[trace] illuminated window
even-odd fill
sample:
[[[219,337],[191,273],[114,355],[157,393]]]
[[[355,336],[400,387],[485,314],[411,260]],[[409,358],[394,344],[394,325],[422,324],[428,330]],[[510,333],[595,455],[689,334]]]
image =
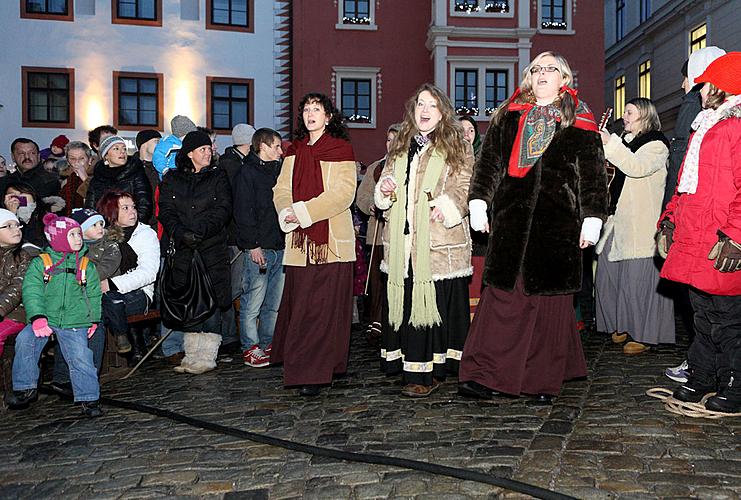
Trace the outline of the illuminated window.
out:
[[[624,37],[625,21],[625,0],[616,0],[615,32],[616,36],[616,41],[620,41]]]
[[[625,106],[625,77],[624,75],[615,79],[614,102],[614,115],[617,120],[623,115]]]
[[[252,0],[206,0],[206,28],[210,29],[232,31],[253,32],[252,21],[254,13]]]
[[[207,77],[207,115],[209,128],[218,131],[230,132],[234,126],[240,123],[253,123],[253,114],[252,110],[253,98],[253,79],[248,79]]]
[[[73,21],[73,4],[74,0],[23,0],[20,2],[21,8],[21,18],[52,20]]]
[[[140,130],[148,128],[153,128],[159,130],[163,130],[163,75],[156,73],[128,73],[113,71],[114,127],[124,130]]]
[[[706,24],[702,24],[690,32],[690,54],[698,50],[706,47],[707,37],[707,28]]]
[[[639,66],[639,97],[651,98],[651,61],[647,60]]]
[[[23,66],[22,71],[22,94],[23,106],[22,127],[63,128],[74,128],[74,70],[65,68],[50,68],[28,67]]]

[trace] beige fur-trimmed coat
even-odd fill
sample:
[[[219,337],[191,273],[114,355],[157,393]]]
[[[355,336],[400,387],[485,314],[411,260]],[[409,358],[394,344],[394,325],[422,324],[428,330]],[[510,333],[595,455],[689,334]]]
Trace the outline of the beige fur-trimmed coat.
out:
[[[444,222],[430,222],[430,262],[433,281],[473,275],[473,268],[471,262],[471,242],[468,212],[468,191],[474,163],[473,151],[469,145],[463,168],[456,172],[447,163],[432,193],[433,199],[429,205],[439,207],[444,216]],[[416,234],[414,224],[414,212],[419,196],[427,196],[421,192],[421,186],[427,166],[434,152],[427,144],[411,162],[409,187],[414,191],[410,193],[407,214],[410,231],[406,238],[405,263],[412,259],[412,266],[416,265]],[[385,178],[393,178],[393,161],[387,161],[378,183],[375,188],[374,198],[377,207],[385,211],[384,215],[388,222],[388,210],[392,204],[390,197],[384,197],[380,192],[380,186]],[[389,248],[389,233],[391,225],[387,223],[383,231],[384,259],[381,264],[381,271],[388,272],[387,256],[391,255]],[[403,162],[407,162],[407,154],[400,156]],[[405,264],[405,276],[408,276],[408,264]]]

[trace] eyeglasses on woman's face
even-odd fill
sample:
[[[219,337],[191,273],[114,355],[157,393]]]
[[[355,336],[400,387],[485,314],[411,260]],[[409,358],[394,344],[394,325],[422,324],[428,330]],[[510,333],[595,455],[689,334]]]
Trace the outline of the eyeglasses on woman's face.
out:
[[[530,68],[530,72],[531,74],[535,74],[539,73],[543,71],[547,73],[551,73],[558,72],[559,68],[551,65],[547,66],[546,66],[535,65]]]
[[[9,223],[4,225],[0,226],[0,230],[17,230],[22,228],[24,224],[14,223]]]

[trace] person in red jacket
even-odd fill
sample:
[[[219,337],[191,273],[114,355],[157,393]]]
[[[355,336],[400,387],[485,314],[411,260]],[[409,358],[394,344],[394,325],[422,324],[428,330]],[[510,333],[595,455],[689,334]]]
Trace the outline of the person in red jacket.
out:
[[[706,400],[706,409],[727,413],[741,412],[741,271],[741,209],[741,52],[733,52],[716,59],[695,82],[704,83],[701,92],[704,109],[693,122],[694,133],[690,140],[676,191],[659,223],[659,253],[667,257],[661,273],[663,278],[690,285],[690,297],[695,313],[694,317],[696,336],[689,349],[688,358],[691,373],[686,383],[675,390],[674,397],[684,402],[700,402],[707,393],[718,392]]]

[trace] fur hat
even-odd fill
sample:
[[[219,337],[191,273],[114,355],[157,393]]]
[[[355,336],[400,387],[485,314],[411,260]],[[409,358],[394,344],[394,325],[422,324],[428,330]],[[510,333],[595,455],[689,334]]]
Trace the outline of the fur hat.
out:
[[[109,151],[115,144],[120,143],[125,145],[125,141],[120,136],[114,135],[113,136],[109,136],[104,139],[99,146],[100,158],[105,160],[105,157]]]
[[[210,137],[206,133],[199,131],[194,131],[188,133],[183,139],[181,148],[180,153],[186,155],[191,152],[200,147],[206,145],[211,146],[212,144]]]
[[[741,52],[730,52],[716,59],[710,63],[702,75],[696,78],[697,83],[709,82],[719,89],[731,94],[736,95],[741,94]]]
[[[697,79],[714,60],[726,54],[725,50],[719,48],[715,46],[710,46],[698,50],[694,52],[689,56],[688,63],[687,77],[691,88],[697,84],[700,83]]]
[[[255,128],[251,125],[244,123],[240,123],[235,125],[232,131],[232,138],[234,146],[237,146],[251,144],[253,136],[255,132]]]
[[[171,131],[173,135],[179,138],[183,137],[189,133],[197,130],[197,128],[193,121],[187,117],[182,115],[178,115],[173,117],[171,121]]]
[[[68,239],[68,232],[75,228],[80,228],[80,224],[73,219],[65,217],[61,217],[52,213],[48,213],[43,217],[44,229],[44,233],[52,249],[58,252],[67,253],[75,252],[70,246]]]
[[[82,230],[83,234],[95,224],[98,222],[104,222],[104,218],[99,213],[92,209],[86,208],[80,208],[72,210],[71,218],[79,224]]]
[[[136,137],[135,142],[138,151],[142,145],[153,139],[162,137],[160,133],[156,130],[151,129],[147,129],[139,132]]]

